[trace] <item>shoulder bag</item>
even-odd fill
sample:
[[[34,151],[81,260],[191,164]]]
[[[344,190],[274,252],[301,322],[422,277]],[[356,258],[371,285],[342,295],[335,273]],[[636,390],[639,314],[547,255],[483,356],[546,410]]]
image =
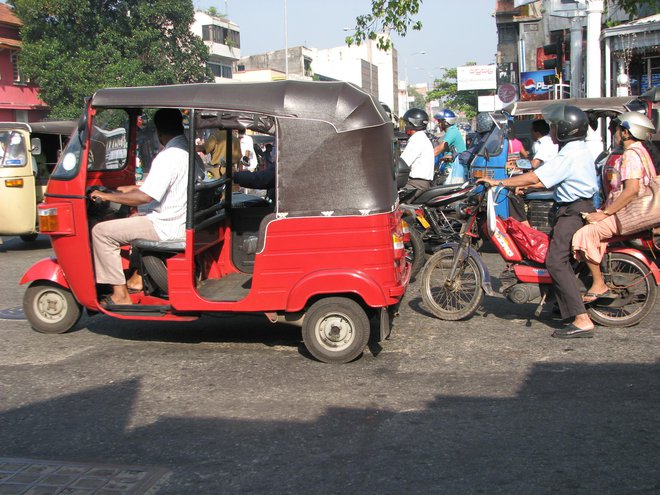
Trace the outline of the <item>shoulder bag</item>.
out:
[[[635,151],[641,159],[644,169],[645,174],[651,179],[643,195],[639,196],[615,213],[615,216],[619,234],[623,235],[627,235],[654,228],[660,224],[660,176],[654,176],[650,171],[650,166],[646,156],[644,156],[636,150]]]

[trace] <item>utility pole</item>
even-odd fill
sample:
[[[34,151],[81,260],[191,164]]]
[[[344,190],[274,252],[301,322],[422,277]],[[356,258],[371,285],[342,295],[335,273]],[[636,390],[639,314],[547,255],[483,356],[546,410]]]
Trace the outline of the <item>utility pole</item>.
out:
[[[600,37],[601,31],[602,15],[604,8],[604,0],[587,0],[587,64],[586,83],[587,97],[602,97],[601,89],[602,79]]]
[[[602,97],[602,73],[600,40],[602,17],[604,6],[603,0],[587,0],[587,50],[586,63],[587,67],[586,74],[586,96],[590,98]],[[595,157],[603,150],[601,128],[602,122],[599,122],[599,128],[593,131],[590,127],[586,140],[588,145]]]

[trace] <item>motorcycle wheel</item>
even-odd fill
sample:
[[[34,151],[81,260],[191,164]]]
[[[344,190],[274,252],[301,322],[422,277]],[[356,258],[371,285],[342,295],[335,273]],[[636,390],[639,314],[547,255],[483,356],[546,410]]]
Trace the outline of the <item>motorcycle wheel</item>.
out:
[[[23,310],[32,328],[38,332],[48,334],[59,334],[67,332],[75,326],[82,314],[82,308],[70,291],[54,283],[47,281],[38,281],[31,284],[26,291],[23,300]]]
[[[427,308],[439,319],[453,321],[469,318],[475,313],[482,303],[484,295],[481,272],[476,260],[470,256],[459,266],[456,278],[453,282],[448,283],[448,276],[454,257],[454,251],[450,249],[442,249],[429,258],[422,273],[422,286],[421,290],[422,298]]]
[[[612,299],[601,299],[587,305],[588,314],[595,323],[605,326],[628,327],[638,324],[653,310],[656,298],[657,288],[654,278],[644,263],[629,255],[622,253],[614,253],[609,255],[608,263],[613,291],[619,296]],[[590,285],[591,279],[585,267],[584,277],[580,277],[588,288]]]
[[[423,240],[423,235],[414,227],[415,219],[411,217],[405,217],[404,220],[408,225],[410,237],[410,241],[404,243],[404,247],[406,254],[406,258],[411,264],[411,282],[415,279],[417,275],[424,265],[426,260],[425,251],[425,246]]]

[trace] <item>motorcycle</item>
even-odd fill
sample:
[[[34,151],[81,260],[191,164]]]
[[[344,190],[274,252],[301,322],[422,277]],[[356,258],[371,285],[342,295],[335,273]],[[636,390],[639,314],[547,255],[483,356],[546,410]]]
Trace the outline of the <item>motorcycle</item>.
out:
[[[447,243],[428,259],[422,273],[422,298],[427,308],[437,317],[444,320],[460,320],[473,316],[480,306],[485,294],[493,295],[488,268],[472,245],[479,237],[479,231],[483,230],[508,265],[501,278],[502,286],[500,290],[510,301],[520,304],[539,301],[535,315],[540,315],[546,303],[552,299],[552,280],[545,266],[526,257],[515,240],[507,231],[503,220],[495,215],[492,194],[487,194],[488,188],[477,184],[472,191],[467,209],[469,216],[458,242]],[[648,245],[652,245],[652,237],[645,233],[611,239],[601,265],[606,282],[615,297],[601,298],[586,306],[588,314],[595,323],[606,326],[628,327],[637,324],[651,312],[654,306],[660,278],[660,270],[640,251],[624,244],[632,238],[640,238]],[[577,278],[584,287],[589,287],[591,280],[587,265],[582,262],[575,262],[574,267]]]
[[[434,252],[437,247],[447,242],[457,240],[463,224],[464,214],[462,210],[464,201],[471,189],[468,183],[460,185],[445,185],[433,187],[423,192],[416,199],[411,200],[417,190],[411,189],[403,189],[399,191],[400,206],[403,212],[405,219],[421,232],[426,252]]]

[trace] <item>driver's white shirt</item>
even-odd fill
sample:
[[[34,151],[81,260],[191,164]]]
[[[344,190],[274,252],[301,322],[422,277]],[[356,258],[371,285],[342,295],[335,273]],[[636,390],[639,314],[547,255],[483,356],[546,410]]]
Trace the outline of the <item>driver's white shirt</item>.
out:
[[[160,240],[185,240],[186,213],[187,207],[187,191],[188,163],[189,157],[187,140],[182,134],[169,141],[163,150],[159,152],[152,162],[150,171],[140,190],[154,199],[156,204],[151,212],[146,215],[152,222]]]
[[[401,157],[411,169],[410,171],[409,178],[416,179],[433,180],[434,174],[434,151],[433,146],[424,131],[417,131],[410,137]]]
[[[553,159],[557,154],[559,150],[558,145],[554,143],[549,135],[545,135],[540,138],[534,143],[534,154],[533,159],[537,159],[544,163],[545,163]]]

